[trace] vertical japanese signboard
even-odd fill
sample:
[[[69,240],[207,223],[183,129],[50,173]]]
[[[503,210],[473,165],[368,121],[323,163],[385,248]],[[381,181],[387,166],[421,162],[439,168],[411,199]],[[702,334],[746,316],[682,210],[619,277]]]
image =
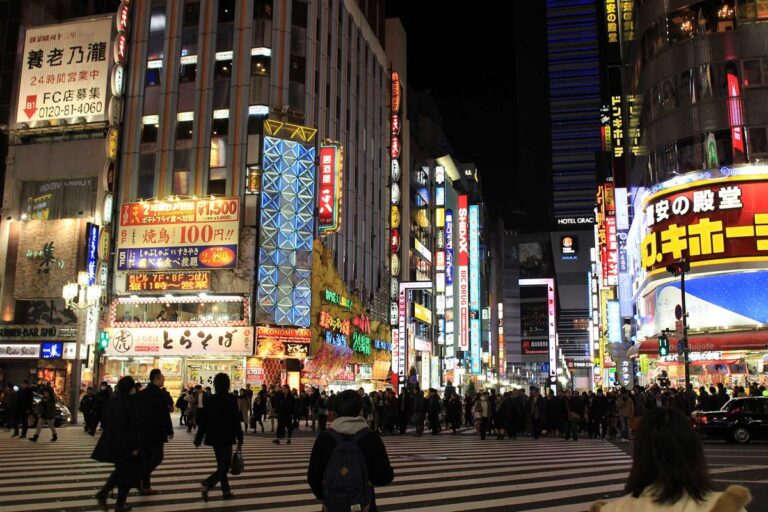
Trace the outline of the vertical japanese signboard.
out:
[[[469,206],[469,242],[470,308],[470,342],[471,372],[475,374],[480,373],[481,367],[481,348],[480,338],[481,334],[480,307],[480,265],[479,224],[479,208],[476,204]]]
[[[390,204],[390,239],[392,240],[390,258],[390,299],[394,302],[390,302],[390,311],[399,308],[399,303],[394,301],[399,299],[400,255],[400,235],[399,231],[400,221],[400,212],[399,208],[400,198],[400,190],[399,186],[401,175],[400,161],[401,145],[400,137],[401,127],[401,87],[398,71],[391,71],[391,102],[390,135],[391,139],[390,150],[390,157],[391,161],[390,176],[391,199]],[[393,372],[397,373],[393,355]],[[393,338],[392,342],[394,346],[398,341]],[[400,336],[406,336],[403,328]]]
[[[321,235],[339,232],[341,223],[342,177],[343,155],[343,149],[340,144],[325,140],[320,147],[320,166],[318,192],[318,228]]]
[[[97,224],[91,223],[86,223],[86,247],[85,256],[86,270],[88,277],[88,285],[92,285],[96,283],[97,275],[98,252],[100,228]]]
[[[466,351],[469,347],[469,303],[470,299],[469,294],[469,250],[468,217],[468,195],[459,195],[458,200],[458,272],[459,294],[459,350]]]
[[[74,119],[82,116],[89,122],[98,122],[106,120],[107,106],[107,90],[110,72],[110,41],[113,18],[99,19],[36,27],[27,29],[24,37],[23,58],[18,95],[16,123]]]

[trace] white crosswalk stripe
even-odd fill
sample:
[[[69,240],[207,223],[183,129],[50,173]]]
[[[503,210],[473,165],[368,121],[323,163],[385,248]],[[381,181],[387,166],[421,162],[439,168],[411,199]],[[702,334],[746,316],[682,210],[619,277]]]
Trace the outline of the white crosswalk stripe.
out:
[[[594,500],[621,494],[632,459],[611,443],[586,439],[575,442],[552,439],[482,440],[466,430],[457,435],[446,433],[418,438],[410,435],[383,437],[396,474],[394,483],[376,490],[378,508],[384,511],[439,511],[506,510],[569,511],[586,510]],[[212,491],[209,503],[203,503],[198,492],[200,481],[213,471],[215,464],[213,453],[209,447],[194,448],[191,435],[177,429],[175,439],[166,446],[164,461],[153,475],[152,484],[162,494],[147,497],[129,496],[129,503],[138,511],[162,512],[199,510],[244,511],[317,511],[321,506],[311,493],[306,482],[307,461],[315,437],[308,433],[297,434],[290,445],[272,445],[270,436],[247,436],[243,450],[246,468],[242,475],[230,478],[235,500],[221,501],[219,491]],[[4,436],[0,440],[0,511],[54,511],[81,512],[97,510],[93,497],[112,467],[92,461],[89,457],[96,440],[75,428],[61,429],[59,441],[53,444],[45,434],[37,444]]]

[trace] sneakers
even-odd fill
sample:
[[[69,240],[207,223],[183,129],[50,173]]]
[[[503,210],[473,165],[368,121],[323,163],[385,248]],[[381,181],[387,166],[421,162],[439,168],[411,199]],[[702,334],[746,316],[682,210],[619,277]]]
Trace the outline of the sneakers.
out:
[[[29,438],[29,441],[33,442],[37,442],[38,438],[38,435],[34,435],[33,437]]]
[[[223,500],[231,500],[235,498],[235,496],[232,492],[228,492],[223,494],[222,497]]]
[[[52,442],[56,442],[58,438],[57,434],[54,434],[52,437]]]

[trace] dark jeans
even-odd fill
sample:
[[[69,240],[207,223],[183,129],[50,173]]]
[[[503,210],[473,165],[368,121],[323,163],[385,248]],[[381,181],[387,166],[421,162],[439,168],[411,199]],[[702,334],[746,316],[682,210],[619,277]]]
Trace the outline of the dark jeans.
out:
[[[17,412],[12,423],[14,427],[14,434],[19,435],[19,426],[21,426],[21,436],[26,437],[28,429],[28,414],[25,410],[24,412]]]
[[[531,423],[532,430],[532,434],[534,439],[539,439],[542,429],[541,420],[536,418],[532,418]]]
[[[441,427],[439,420],[439,415],[437,414],[430,414],[429,417],[429,422],[432,434],[436,435],[440,433]]]
[[[480,428],[481,440],[485,440],[487,432],[488,432],[489,428],[489,418],[485,417],[482,417],[480,421]]]
[[[318,417],[319,431],[325,431],[327,428],[327,420],[328,416],[323,414],[319,414]]]
[[[506,433],[509,438],[516,438],[517,434],[517,418],[506,419]]]
[[[232,456],[232,445],[230,444],[213,446],[217,464],[217,469],[207,478],[203,481],[203,485],[211,489],[215,487],[217,483],[221,483],[222,491],[225,495],[230,492],[230,487],[227,475],[230,468]]]
[[[141,448],[141,457],[142,459],[140,479],[140,485],[142,489],[151,489],[151,474],[161,463],[164,457],[164,443],[159,444],[153,444],[143,445]]]
[[[288,439],[291,439],[292,436],[293,426],[292,420],[278,417],[278,423],[276,435],[277,439],[281,439],[285,437],[286,429],[288,433]]]
[[[416,435],[421,436],[424,430],[424,412],[414,412],[414,416],[413,414],[416,430]]]
[[[137,458],[132,457],[127,459],[121,460],[115,463],[115,468],[106,481],[103,487],[96,495],[106,500],[106,498],[116,485],[118,489],[116,505],[123,506],[126,504],[127,497],[131,488],[136,486],[138,473],[140,466]]]
[[[572,437],[574,441],[578,440],[579,427],[580,419],[571,419],[566,424],[566,432],[565,439],[567,440]]]

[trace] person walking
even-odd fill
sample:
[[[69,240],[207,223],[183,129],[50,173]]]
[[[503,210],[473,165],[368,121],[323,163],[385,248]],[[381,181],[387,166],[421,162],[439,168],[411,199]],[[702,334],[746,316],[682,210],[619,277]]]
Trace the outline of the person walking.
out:
[[[207,502],[209,492],[220,482],[224,500],[234,499],[234,495],[231,491],[227,474],[230,469],[232,458],[232,446],[237,443],[237,450],[241,449],[243,441],[243,430],[241,426],[242,417],[239,404],[240,398],[236,398],[229,393],[230,379],[226,373],[218,373],[214,378],[213,382],[215,393],[205,399],[205,414],[201,418],[194,441],[194,445],[199,448],[202,443],[213,448],[217,465],[216,470],[201,483],[201,493],[203,500]],[[241,398],[248,399],[245,390],[241,390]]]
[[[286,429],[288,434],[287,444],[291,444],[293,428],[293,416],[295,408],[295,399],[288,384],[282,386],[282,392],[277,392],[273,398],[273,407],[277,416],[278,421],[276,437],[273,441],[274,444],[280,444],[280,440],[284,438],[286,434]]]
[[[362,415],[363,404],[360,395],[352,389],[339,393],[336,397],[336,409],[337,417],[328,431],[321,432],[316,439],[311,452],[307,476],[308,483],[313,493],[323,504],[323,510],[365,510],[369,512],[376,512],[375,487],[387,485],[393,481],[394,473],[384,444],[379,436],[369,430],[365,419]],[[348,496],[355,495],[353,500]]]
[[[255,395],[253,402],[252,419],[254,434],[255,436],[257,434],[257,430],[256,426],[259,425],[261,428],[261,432],[264,433],[264,425],[262,420],[264,415],[265,409],[265,405],[263,402],[263,395],[259,393]]]
[[[569,389],[565,394],[564,404],[567,410],[567,423],[565,436],[565,440],[573,439],[573,441],[578,441],[579,431],[580,425],[584,415],[585,406],[581,397],[578,392],[571,392]]]
[[[112,392],[107,382],[102,382],[99,387],[99,390],[96,394],[93,411],[93,422],[89,434],[93,437],[97,429],[102,420],[103,412],[107,402],[112,396]]]
[[[240,389],[239,398],[238,396],[237,403],[238,407],[242,420],[241,420],[244,424],[244,432],[247,433],[250,420],[251,408],[251,402],[248,395],[247,391],[244,389]]]
[[[84,421],[84,431],[89,432],[92,430],[93,426],[94,413],[96,398],[95,390],[90,385],[87,389],[86,393],[81,399],[79,406],[79,408],[83,415]]]
[[[441,403],[436,389],[430,387],[429,391],[428,410],[428,420],[432,435],[439,435],[441,430],[440,417]]]
[[[478,418],[480,422],[480,430],[481,440],[485,440],[489,427],[490,413],[491,411],[487,393],[482,393],[476,401],[475,404],[474,416]]]
[[[131,488],[138,487],[141,467],[139,453],[140,445],[139,438],[140,432],[137,406],[135,396],[136,391],[134,378],[127,376],[118,380],[116,396],[106,403],[101,420],[103,431],[91,456],[96,461],[114,464],[114,469],[100,491],[96,494],[95,499],[104,511],[108,511],[107,498],[116,485],[118,490],[115,512],[130,512],[131,508],[126,503],[128,494]]]
[[[189,404],[189,402],[187,398],[187,394],[186,390],[182,390],[181,394],[178,398],[176,402],[176,408],[180,411],[179,422],[179,426],[184,426],[187,421],[187,411]]]
[[[701,442],[686,416],[678,410],[670,408],[652,408],[643,418],[638,429],[633,450],[633,463],[625,488],[626,496],[609,502],[600,500],[592,504],[589,512],[650,512],[675,511],[698,512],[744,512],[751,499],[750,490],[738,485],[731,485],[723,492],[716,492],[710,475]]]
[[[418,388],[418,384],[414,385],[413,408],[412,420],[415,425],[417,438],[423,436],[426,407],[426,401],[423,392]]]
[[[16,417],[17,413],[17,408],[18,392],[14,389],[14,385],[9,382],[6,386],[4,399],[8,414],[6,426],[7,432],[17,425],[17,421]],[[11,437],[15,437],[19,435],[17,430]]]
[[[330,406],[329,399],[325,391],[322,391],[318,400],[317,405],[318,430],[323,433],[327,428],[327,422],[329,410]]]
[[[462,403],[460,398],[457,393],[453,393],[447,403],[446,410],[446,420],[455,435],[460,426],[462,411]]]
[[[155,367],[149,374],[150,381],[146,388],[137,394],[137,402],[139,410],[140,424],[140,434],[142,465],[139,492],[142,496],[159,494],[151,486],[151,474],[160,464],[164,457],[164,444],[174,437],[174,433],[168,403],[167,394],[162,389],[165,379],[161,371]]]
[[[542,431],[542,426],[546,424],[546,419],[547,415],[546,408],[546,400],[540,393],[538,389],[534,389],[531,394],[530,401],[531,432],[533,439],[539,439]]]
[[[29,440],[36,443],[38,440],[44,424],[49,427],[52,433],[52,437],[51,441],[55,442],[58,438],[54,422],[56,410],[56,400],[52,390],[49,386],[42,389],[42,396],[41,400],[36,407],[36,411],[38,416],[36,433]]]
[[[616,406],[619,423],[621,442],[625,443],[629,443],[629,421],[634,415],[634,402],[627,392],[626,388],[622,388],[620,394],[616,400]]]
[[[16,398],[16,413],[14,423],[14,433],[12,437],[18,436],[21,439],[26,438],[28,429],[29,417],[34,405],[34,398],[32,390],[29,384],[28,380],[23,380],[21,387]],[[21,435],[19,436],[19,425],[21,425]]]

